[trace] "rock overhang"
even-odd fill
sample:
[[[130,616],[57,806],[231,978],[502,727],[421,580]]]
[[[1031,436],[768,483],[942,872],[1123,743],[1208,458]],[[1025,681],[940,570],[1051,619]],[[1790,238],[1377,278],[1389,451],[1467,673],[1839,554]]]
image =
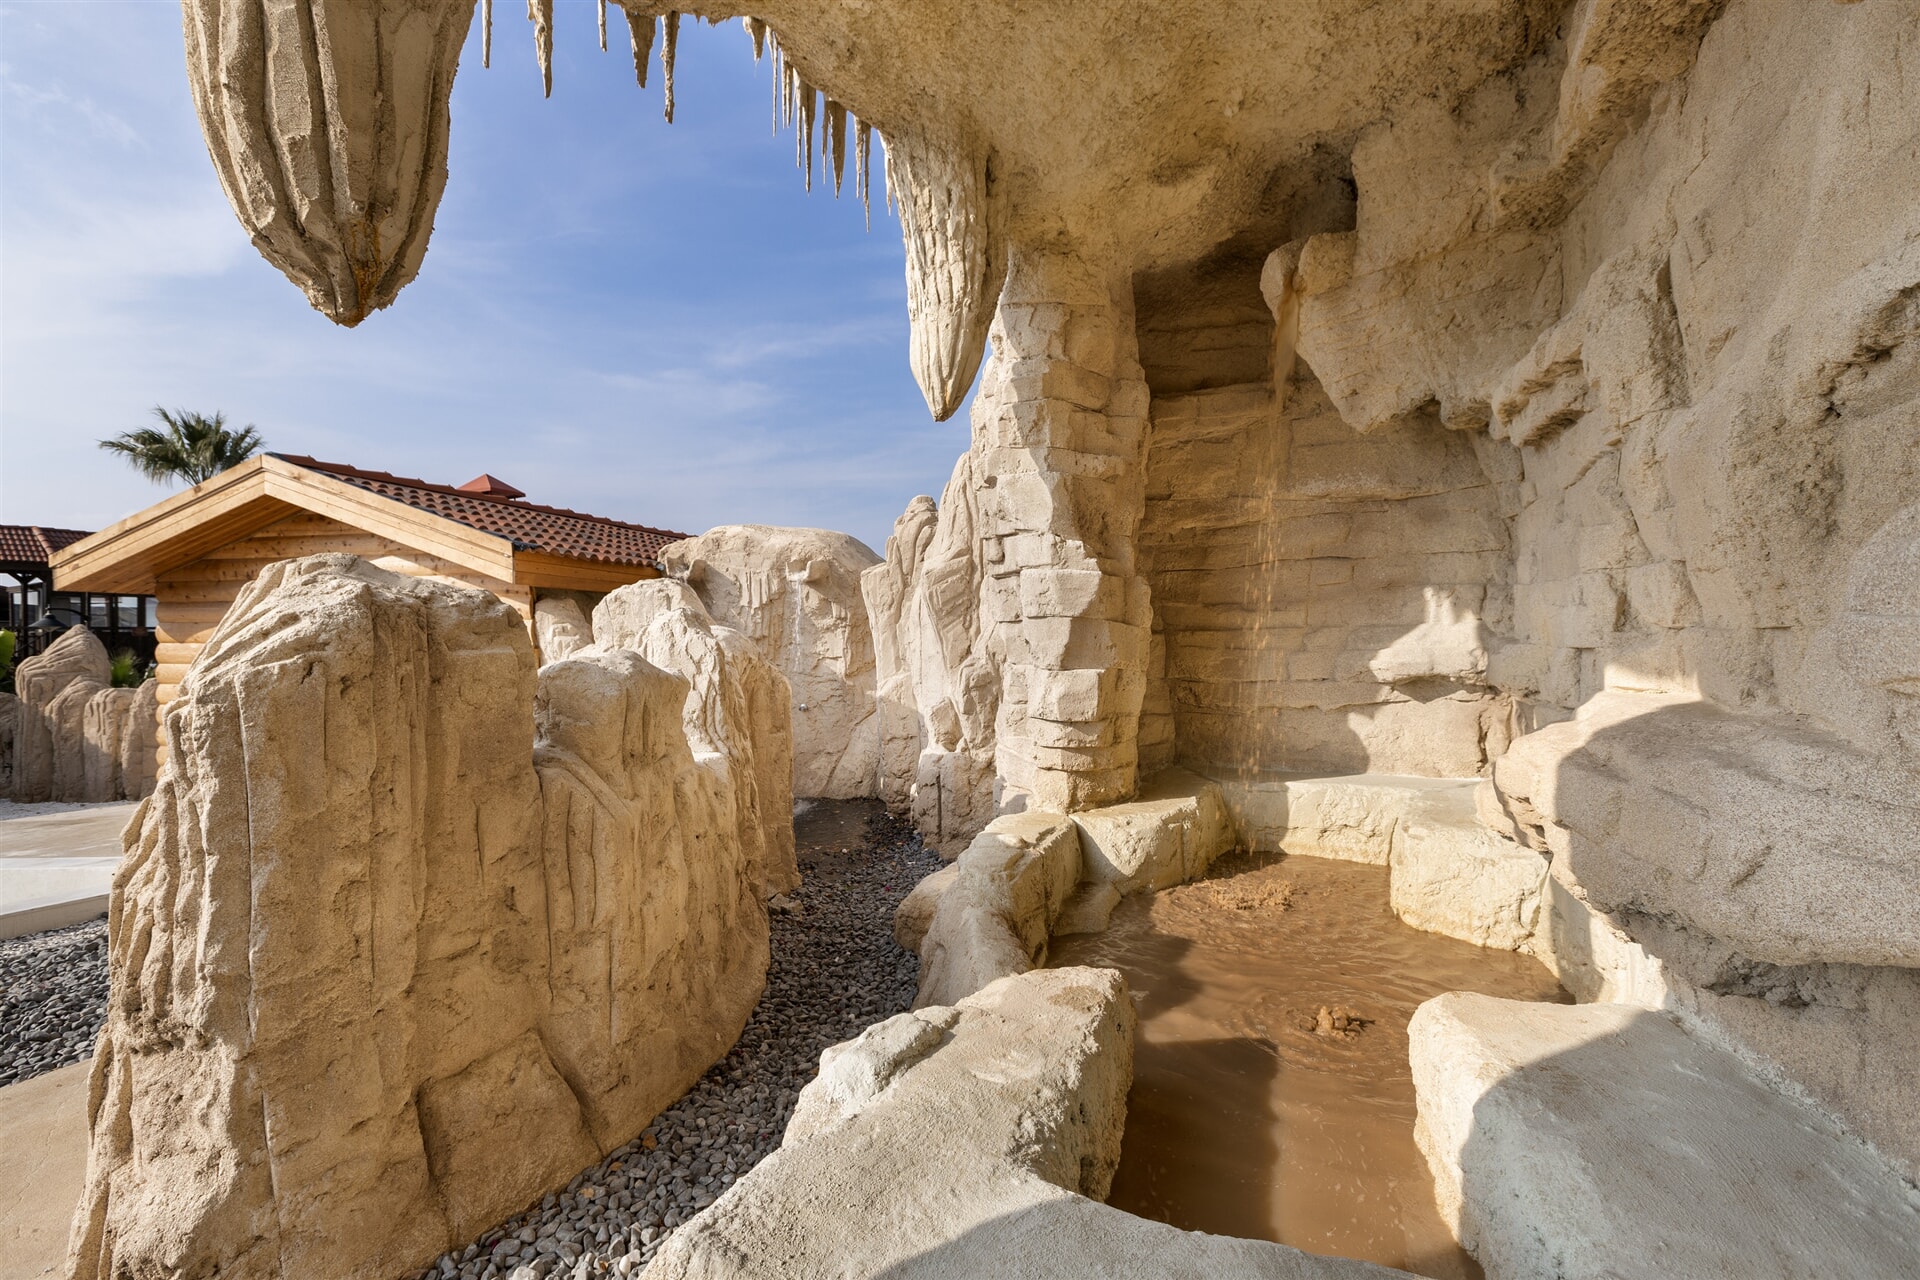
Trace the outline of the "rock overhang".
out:
[[[952,415],[973,385],[1011,244],[1065,246],[1123,274],[1191,269],[1236,244],[1265,247],[1354,225],[1350,155],[1363,131],[1423,102],[1454,111],[1487,81],[1544,59],[1634,57],[1666,74],[1718,4],[1707,1],[1421,0],[1410,6],[1336,0],[1282,6],[1239,0],[1022,5],[1016,0],[829,0],[656,4],[618,0],[632,27],[636,63],[655,50],[668,62],[679,17],[747,20],[755,49],[771,48],[806,152],[816,123],[843,162],[848,120],[881,133],[906,235],[914,370],[936,419]],[[254,244],[335,321],[351,326],[392,301],[420,270],[445,178],[453,83],[475,9],[472,0],[394,0],[342,9],[241,0],[184,0],[190,78],[215,168]],[[572,19],[545,1],[529,11],[542,65]],[[1593,140],[1561,122],[1515,155],[1594,150]],[[1605,77],[1588,115],[1626,110],[1638,80]]]

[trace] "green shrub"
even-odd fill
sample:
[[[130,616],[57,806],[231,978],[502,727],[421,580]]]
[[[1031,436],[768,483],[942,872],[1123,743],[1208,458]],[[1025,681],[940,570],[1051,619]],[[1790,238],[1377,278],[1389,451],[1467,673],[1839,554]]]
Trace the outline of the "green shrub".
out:
[[[115,688],[129,688],[136,687],[143,682],[145,674],[138,665],[136,657],[132,651],[128,650],[115,655],[110,659],[110,685]]]
[[[16,635],[10,630],[0,629],[0,692],[14,692],[13,669],[13,659],[16,643]]]

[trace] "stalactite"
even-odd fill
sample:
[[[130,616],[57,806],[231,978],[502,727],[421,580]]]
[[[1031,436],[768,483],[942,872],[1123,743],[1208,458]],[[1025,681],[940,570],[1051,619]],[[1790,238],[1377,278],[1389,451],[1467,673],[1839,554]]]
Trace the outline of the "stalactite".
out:
[[[911,337],[910,364],[935,420],[945,420],[958,409],[977,373],[1007,267],[1007,247],[998,204],[990,193],[985,152],[955,138],[935,139],[909,134],[884,138],[889,197],[897,190],[906,252],[906,276]]]
[[[607,0],[597,0],[598,35],[600,51],[606,52],[608,48],[607,33]]]
[[[482,0],[483,34],[483,68],[490,68],[491,37],[492,31],[492,0]]]
[[[856,120],[855,143],[856,187],[863,206],[863,213],[867,230],[871,231],[871,126],[865,120]]]
[[[629,28],[632,53],[638,84],[643,90],[647,84],[649,63],[656,30],[656,17],[649,13],[639,13],[629,9],[624,9]]]
[[[544,96],[551,97],[552,75],[551,65],[552,42],[553,0],[527,0],[528,19],[535,24],[536,48],[539,65],[541,70]]]
[[[826,117],[823,141],[832,170],[834,190],[837,199],[841,193],[845,163],[847,115],[845,107],[836,101],[829,99],[826,103]]]
[[[818,113],[818,94],[813,86],[801,80],[800,93],[801,124],[797,133],[804,159],[802,166],[806,191],[810,192],[813,168],[815,123]]]
[[[669,123],[673,122],[675,101],[675,58],[681,13],[671,10],[665,16],[661,58],[663,71],[664,105],[665,120]]]
[[[452,88],[458,61],[476,15],[474,0],[373,0],[310,7],[242,0],[188,0],[180,6],[187,76],[208,154],[234,212],[257,250],[304,292],[316,310],[349,327],[388,304],[419,271],[445,185]]]
[[[767,27],[763,20],[751,17],[747,17],[742,20],[752,39],[756,64],[762,59],[765,49],[767,33]]]
[[[784,63],[782,50],[777,40],[772,42],[771,55],[771,67],[773,76],[772,97],[772,132],[777,136],[780,126],[780,111],[784,87]]]

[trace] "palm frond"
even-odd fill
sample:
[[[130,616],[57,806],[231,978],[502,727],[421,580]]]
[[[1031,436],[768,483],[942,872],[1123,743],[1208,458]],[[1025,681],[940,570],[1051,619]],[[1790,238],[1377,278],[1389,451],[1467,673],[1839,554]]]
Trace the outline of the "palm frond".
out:
[[[252,425],[233,431],[226,427],[224,414],[217,412],[210,417],[193,412],[156,406],[153,412],[166,429],[140,428],[99,442],[101,448],[121,455],[148,479],[163,483],[177,478],[196,485],[249,458],[265,444],[258,430]]]

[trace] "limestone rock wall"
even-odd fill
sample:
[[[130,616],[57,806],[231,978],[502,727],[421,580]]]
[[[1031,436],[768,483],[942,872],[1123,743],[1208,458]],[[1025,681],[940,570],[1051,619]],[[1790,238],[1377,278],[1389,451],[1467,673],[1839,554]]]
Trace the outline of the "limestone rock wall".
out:
[[[519,615],[486,593],[388,573],[354,557],[323,556],[269,566],[233,605],[167,710],[170,765],[132,828],[110,906],[112,1002],[93,1065],[90,1167],[69,1253],[72,1276],[388,1277],[407,1273],[552,1188],[638,1130],[733,1042],[763,984],[769,939],[757,871],[735,833],[729,775],[695,760],[680,726],[686,683],[629,652],[598,653],[536,668]]]
[[[916,497],[897,521],[886,545],[886,561],[864,572],[861,584],[873,631],[877,666],[876,702],[880,723],[879,795],[894,811],[911,813],[923,837],[953,858],[996,813],[997,792],[993,769],[995,716],[999,695],[999,671],[981,640],[979,624],[980,558],[974,535],[973,452],[960,458],[938,508],[927,496]]]
[[[992,351],[972,413],[972,442],[936,511],[918,498],[897,524],[885,564],[868,571],[864,585],[877,639],[883,712],[883,793],[896,803],[906,790],[920,827],[952,855],[999,809],[1069,811],[1127,798],[1135,788],[1140,762],[1140,722],[1152,649],[1150,592],[1136,556],[1148,393],[1137,357],[1130,285],[1087,257],[1055,251],[1014,255],[992,332]],[[911,785],[903,766],[919,744]]]
[[[1555,885],[1663,965],[1663,999],[1784,1071],[1910,1171],[1920,1166],[1920,1140],[1901,1075],[1920,1022],[1920,981],[1901,920],[1915,903],[1914,616],[1920,609],[1911,551],[1920,478],[1920,212],[1910,195],[1920,171],[1920,95],[1899,69],[1920,43],[1911,9],[1735,0],[1660,74],[1604,28],[1620,7],[1581,6],[1561,49],[1481,88],[1460,111],[1414,110],[1366,132],[1353,150],[1357,229],[1305,239],[1274,255],[1283,308],[1296,307],[1297,349],[1348,424],[1371,436],[1424,412],[1470,435],[1498,491],[1511,542],[1509,615],[1491,614],[1485,681],[1513,701],[1514,751],[1493,763],[1500,821],[1552,854]],[[1610,83],[1610,109],[1595,107],[1589,91]]]
[[[541,664],[567,659],[590,645],[593,640],[588,612],[577,600],[566,595],[555,594],[541,597],[533,604],[533,629]]]
[[[786,892],[799,884],[792,823],[793,800],[792,695],[784,677],[744,634],[713,622],[692,589],[677,580],[657,579],[631,584],[608,594],[594,610],[594,651],[631,650],[689,682],[682,708],[684,732],[697,757],[730,778],[731,816],[737,836],[768,896]]]
[[[7,716],[11,766],[2,793],[17,801],[100,802],[143,797],[151,788],[155,766],[157,709],[151,680],[137,690],[110,688],[111,664],[102,642],[84,627],[74,626],[40,654],[21,660],[15,671],[16,696],[0,706],[0,716]]]
[[[1498,497],[1470,439],[1419,416],[1366,436],[1343,423],[1310,372],[1298,369],[1280,396],[1268,385],[1236,385],[1155,398],[1140,541],[1153,594],[1175,753],[1182,761],[1250,770],[1474,776],[1505,744],[1509,708],[1486,678],[1490,638],[1505,625],[1508,536]]]
[[[712,619],[749,637],[792,687],[794,796],[844,799],[877,794],[882,724],[876,712],[874,641],[861,591],[861,574],[881,560],[864,544],[846,534],[822,530],[734,524],[664,547],[659,560],[667,573],[690,584]]]

